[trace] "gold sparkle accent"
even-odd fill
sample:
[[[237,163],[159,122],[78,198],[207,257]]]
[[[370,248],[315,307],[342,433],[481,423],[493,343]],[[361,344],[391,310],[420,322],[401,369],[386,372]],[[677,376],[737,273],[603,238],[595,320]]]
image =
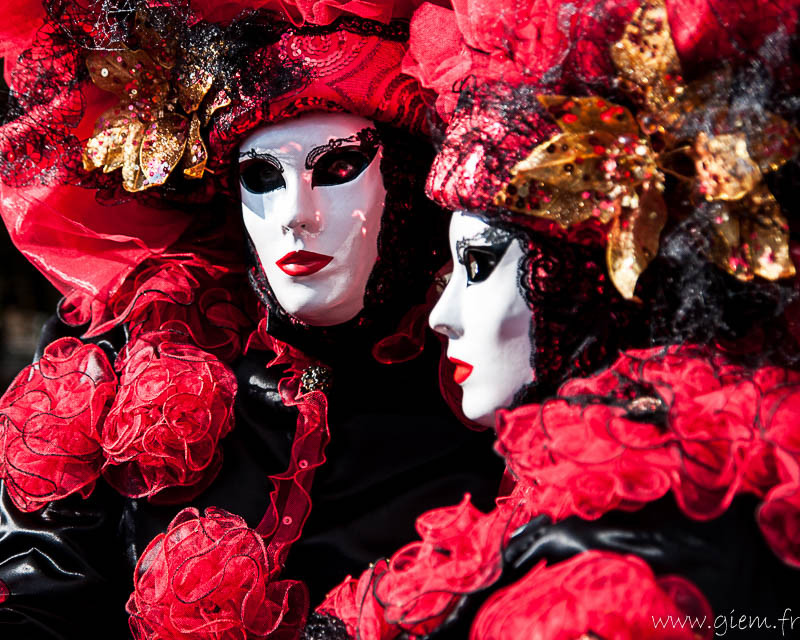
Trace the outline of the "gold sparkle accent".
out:
[[[764,174],[776,170],[800,152],[800,133],[776,114],[753,113],[746,129],[741,122],[732,129],[726,109],[715,115],[711,131],[701,131],[689,140],[680,138],[683,122],[722,91],[729,94],[734,84],[730,71],[718,72],[686,85],[672,37],[663,0],[644,0],[610,51],[618,73],[617,84],[639,108],[634,116],[629,110],[596,97],[538,96],[540,102],[562,131],[537,147],[511,170],[511,180],[496,193],[494,203],[513,212],[545,218],[566,228],[593,218],[608,224],[607,265],[612,282],[625,299],[634,299],[638,278],[658,252],[660,235],[669,216],[662,196],[665,172],[677,177],[695,197],[712,203],[708,209],[714,236],[710,260],[742,281],[756,276],[771,280],[795,276],[795,268],[789,256],[789,227],[764,179]]]

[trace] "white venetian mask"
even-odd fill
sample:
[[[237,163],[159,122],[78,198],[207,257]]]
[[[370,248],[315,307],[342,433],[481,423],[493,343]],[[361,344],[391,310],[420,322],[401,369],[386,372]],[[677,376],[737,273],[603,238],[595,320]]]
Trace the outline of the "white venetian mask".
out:
[[[490,226],[479,216],[463,211],[455,211],[451,221],[449,235],[454,268],[448,284],[430,316],[430,327],[448,338],[447,357],[456,365],[455,380],[463,388],[462,410],[467,418],[485,426],[493,427],[496,409],[510,406],[517,392],[535,379],[531,363],[532,346],[530,333],[532,313],[523,295],[519,281],[519,269],[525,253],[518,240],[506,231]]]
[[[317,326],[337,325],[354,318],[363,308],[366,285],[378,255],[377,242],[386,194],[380,169],[381,153],[373,123],[365,118],[348,114],[317,113],[257,129],[240,144],[240,187],[244,222],[276,299],[285,311],[302,321]]]

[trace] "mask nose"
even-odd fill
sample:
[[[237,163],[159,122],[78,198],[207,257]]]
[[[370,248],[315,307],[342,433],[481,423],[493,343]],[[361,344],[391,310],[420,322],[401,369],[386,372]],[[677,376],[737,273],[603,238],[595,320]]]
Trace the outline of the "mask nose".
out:
[[[283,200],[284,216],[281,222],[281,227],[284,233],[304,234],[314,234],[320,231],[323,223],[322,214],[313,189],[311,187],[310,172],[302,172],[294,183],[286,187],[286,196]]]
[[[456,340],[463,336],[464,331],[461,315],[461,303],[457,278],[451,277],[442,294],[429,316],[429,326],[436,332],[445,336],[450,340]]]

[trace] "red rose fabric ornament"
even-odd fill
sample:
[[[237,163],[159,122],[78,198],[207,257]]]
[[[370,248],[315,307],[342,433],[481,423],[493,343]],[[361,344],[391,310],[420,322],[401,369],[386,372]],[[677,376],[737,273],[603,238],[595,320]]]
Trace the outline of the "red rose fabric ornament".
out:
[[[237,385],[232,371],[212,355],[194,346],[180,342],[181,336],[162,331],[143,334],[128,344],[116,363],[121,376],[119,389],[102,431],[102,444],[107,460],[103,473],[109,483],[124,495],[132,497],[145,497],[162,502],[185,501],[200,493],[213,479],[221,468],[222,458],[218,443],[233,427],[233,406]]]
[[[663,586],[643,560],[634,556],[622,556],[604,552],[587,551],[568,560],[548,567],[540,565],[529,572],[526,577],[493,595],[477,614],[470,635],[471,640],[494,640],[523,637],[532,640],[575,640],[579,638],[612,638],[616,640],[687,639],[707,638],[713,635],[711,608],[695,586],[686,580],[675,576],[666,577]],[[693,628],[689,625],[669,624],[666,620],[684,621],[687,615],[703,621]],[[664,620],[663,626],[653,621]]]
[[[297,637],[304,624],[308,607],[307,590],[301,582],[288,580],[272,582],[280,568],[270,564],[264,542],[258,533],[248,527],[243,519],[220,509],[209,509],[201,516],[196,509],[184,509],[173,519],[166,532],[156,537],[143,552],[135,570],[134,590],[127,603],[130,628],[135,640],[176,640],[182,638],[197,640],[250,640],[268,638],[284,640]]]
[[[23,369],[0,400],[0,478],[4,480],[7,493],[17,508],[26,512],[36,511],[51,501],[76,493],[86,497],[91,493],[102,468],[103,458],[99,431],[113,399],[116,385],[116,376],[104,352],[96,345],[86,345],[74,338],[62,338],[49,345],[39,361]]]
[[[557,520],[573,515],[592,520],[614,509],[636,509],[671,492],[682,510],[693,519],[706,520],[721,516],[738,493],[751,493],[764,499],[759,519],[769,543],[784,561],[800,567],[800,547],[790,542],[798,540],[800,477],[800,449],[795,420],[800,410],[800,374],[777,367],[766,367],[753,371],[729,363],[723,356],[687,346],[626,352],[611,368],[591,377],[572,379],[562,386],[556,398],[498,414],[498,447],[521,486],[527,486],[531,513],[545,513]]]
[[[332,615],[343,622],[350,636],[362,640],[390,640],[397,637],[403,629],[386,621],[381,603],[376,599],[374,590],[376,582],[386,573],[388,567],[384,559],[371,566],[358,580],[349,576],[338,586],[331,591],[317,610],[320,613]]]

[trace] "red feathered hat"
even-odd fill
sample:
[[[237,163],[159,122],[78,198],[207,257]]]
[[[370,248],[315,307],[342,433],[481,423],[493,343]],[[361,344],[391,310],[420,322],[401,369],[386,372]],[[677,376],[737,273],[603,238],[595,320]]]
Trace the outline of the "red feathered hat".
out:
[[[624,297],[632,298],[639,275],[658,251],[660,233],[670,216],[687,215],[669,197],[703,207],[714,230],[712,261],[740,279],[789,277],[796,273],[788,252],[788,225],[764,178],[799,153],[796,110],[786,98],[796,91],[797,66],[792,57],[800,0],[728,2],[724,0],[540,0],[531,2],[455,0],[453,10],[425,3],[412,18],[410,48],[403,69],[437,92],[436,110],[450,124],[426,185],[430,198],[451,209],[469,209],[509,217],[553,234],[579,224],[599,227],[606,242],[609,275]],[[668,177],[676,179],[680,188],[665,189]]]
[[[2,47],[12,94],[6,119],[0,128],[0,211],[15,245],[67,298],[72,320],[100,322],[112,295],[139,264],[166,251],[187,229],[194,217],[169,202],[201,202],[226,185],[224,171],[230,150],[248,129],[313,110],[350,112],[418,132],[425,128],[423,93],[417,82],[400,72],[407,45],[407,23],[389,22],[392,18],[409,16],[414,7],[407,2],[277,0],[213,2],[209,0],[132,3],[126,0],[43,2],[16,0],[2,7]]]

